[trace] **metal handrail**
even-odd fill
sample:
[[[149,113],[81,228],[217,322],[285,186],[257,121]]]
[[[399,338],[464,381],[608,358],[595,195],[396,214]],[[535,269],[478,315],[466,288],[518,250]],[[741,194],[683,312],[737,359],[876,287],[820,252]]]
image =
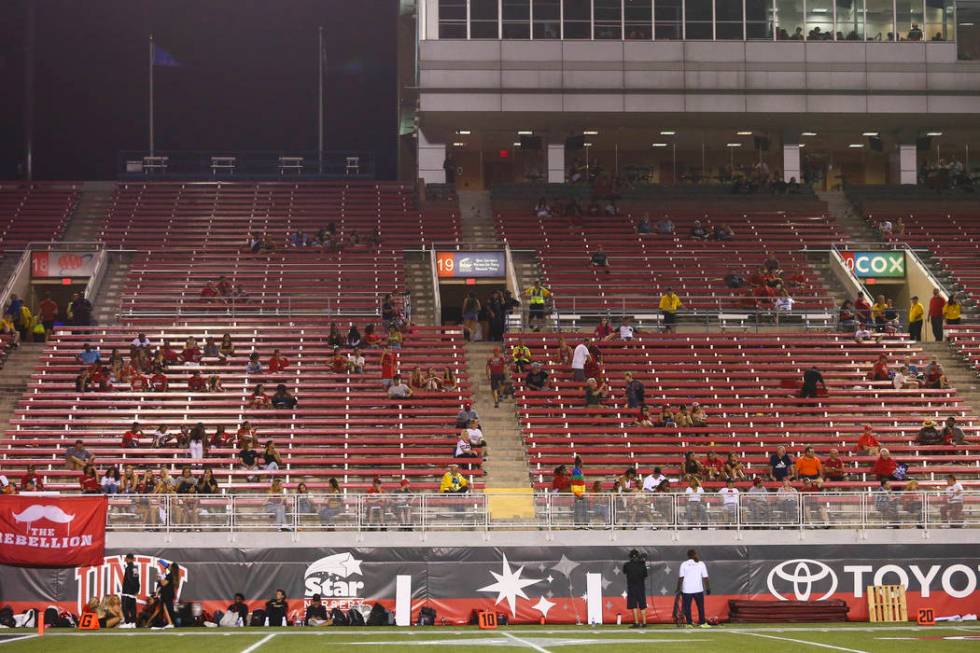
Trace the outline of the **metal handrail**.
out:
[[[586,494],[579,497],[569,493],[539,492],[530,497],[530,517],[495,518],[490,507],[493,491],[460,494],[412,493],[372,494],[247,494],[205,495],[193,494],[109,495],[108,531],[162,529],[167,531],[206,530],[225,532],[282,530],[297,531],[336,530],[365,531],[395,527],[411,531],[521,529],[567,530],[584,528],[606,530],[655,528],[675,531],[706,528],[740,531],[747,529],[814,529],[837,528],[862,530],[897,527],[929,529],[948,527],[980,527],[980,492],[966,492],[953,499],[946,492],[864,491],[842,492],[743,492],[732,498],[719,493],[689,494],[647,492]]]

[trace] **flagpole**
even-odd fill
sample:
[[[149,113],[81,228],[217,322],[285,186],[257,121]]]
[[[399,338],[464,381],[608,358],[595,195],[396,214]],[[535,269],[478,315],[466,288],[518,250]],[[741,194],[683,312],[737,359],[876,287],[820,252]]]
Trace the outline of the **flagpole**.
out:
[[[153,35],[149,34],[148,55],[149,83],[149,141],[149,154],[151,157],[155,155],[154,121],[154,46]]]
[[[318,159],[319,173],[323,174],[323,144],[324,140],[323,123],[324,110],[323,91],[324,59],[323,28],[321,25],[318,30]]]

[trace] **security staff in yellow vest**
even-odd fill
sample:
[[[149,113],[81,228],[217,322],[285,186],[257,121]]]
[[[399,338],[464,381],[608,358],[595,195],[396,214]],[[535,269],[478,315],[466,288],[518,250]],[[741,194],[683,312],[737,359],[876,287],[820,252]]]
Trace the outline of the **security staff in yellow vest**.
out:
[[[924,321],[924,307],[919,300],[918,296],[912,296],[908,316],[908,331],[914,341],[922,341],[922,329]]]
[[[546,313],[545,305],[547,300],[551,295],[550,290],[541,286],[540,281],[535,281],[534,285],[524,291],[524,295],[528,297],[529,309],[529,325],[534,331],[538,331],[545,321]],[[537,320],[538,326],[534,325]]]

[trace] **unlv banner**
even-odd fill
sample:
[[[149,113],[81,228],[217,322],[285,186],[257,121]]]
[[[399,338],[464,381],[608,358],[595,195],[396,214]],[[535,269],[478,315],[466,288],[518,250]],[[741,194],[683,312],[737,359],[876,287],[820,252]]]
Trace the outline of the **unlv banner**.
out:
[[[30,567],[71,567],[101,564],[104,555],[107,500],[105,496],[84,497],[30,496],[9,495],[0,497],[0,564]]]

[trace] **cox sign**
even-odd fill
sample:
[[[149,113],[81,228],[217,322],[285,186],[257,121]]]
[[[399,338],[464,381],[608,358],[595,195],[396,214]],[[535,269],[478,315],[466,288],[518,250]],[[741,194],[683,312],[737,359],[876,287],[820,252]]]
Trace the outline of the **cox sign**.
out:
[[[864,252],[856,251],[845,251],[840,253],[848,269],[858,278],[905,278],[906,271],[905,251]]]

